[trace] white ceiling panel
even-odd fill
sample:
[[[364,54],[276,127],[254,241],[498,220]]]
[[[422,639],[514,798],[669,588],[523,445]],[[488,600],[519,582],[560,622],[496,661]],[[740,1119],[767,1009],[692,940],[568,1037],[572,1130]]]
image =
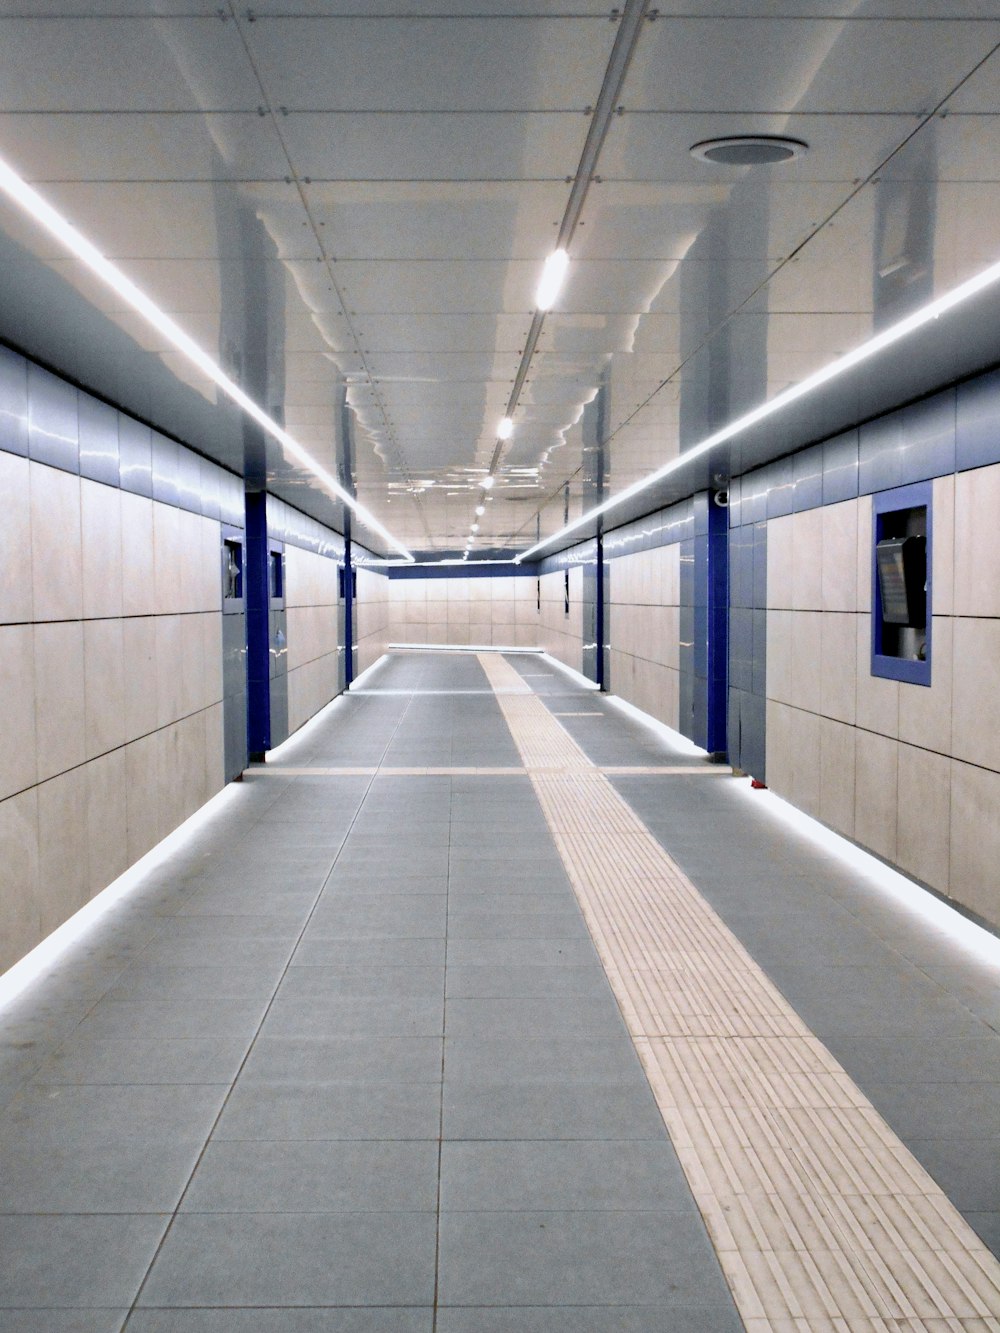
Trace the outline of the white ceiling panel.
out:
[[[488,114],[399,112],[378,114],[328,113],[292,113],[282,120],[282,130],[296,173],[302,178],[337,181],[510,180],[559,180],[575,169],[587,132],[588,118],[580,113],[500,113]]]
[[[998,65],[1000,65],[1000,54],[994,54],[968,77],[947,103],[949,113],[1000,114],[1000,77],[998,77]]]
[[[236,25],[217,18],[46,19],[13,17],[0,20],[0,111],[86,112],[91,111],[255,111],[260,102],[260,95]]]
[[[519,360],[513,352],[499,357],[490,352],[470,353],[463,352],[443,353],[406,352],[402,353],[373,353],[368,361],[374,378],[378,383],[405,382],[409,381],[433,383],[458,382],[483,383],[497,378],[502,366],[504,383],[512,380]]]
[[[0,151],[14,166],[23,168],[34,182],[69,181],[143,181],[284,180],[289,166],[271,119],[251,113],[209,115],[165,113],[49,115],[34,113],[0,115]]]
[[[460,314],[381,314],[367,312],[357,317],[356,325],[362,336],[363,347],[374,352],[387,351],[402,353],[409,351],[447,353],[496,350],[498,354],[521,353],[530,325],[530,315]]]
[[[639,48],[622,100],[628,110],[732,112],[914,113],[931,110],[1000,39],[1000,23],[819,20],[815,21],[728,17],[723,19],[666,18],[656,23]]]
[[[557,182],[500,182],[312,182],[303,188],[309,209],[323,231],[324,246],[339,259],[494,259],[499,255],[542,262],[550,247],[554,225],[558,224],[565,203],[566,187],[562,179]]]
[[[601,161],[602,177],[608,181],[623,180],[676,182],[704,188],[734,186],[750,176],[767,183],[849,182],[872,173],[920,124],[914,115],[769,116],[765,115],[718,116],[644,113],[614,119]],[[786,135],[806,143],[809,150],[799,158],[780,164],[747,168],[698,161],[689,153],[692,146],[707,139],[746,134]]]
[[[478,111],[579,109],[596,101],[616,29],[606,18],[539,18],[509,17],[493,19],[373,18],[314,18],[262,19],[246,27],[248,42],[274,102],[296,111],[335,110]]]
[[[338,279],[350,309],[363,316],[367,311],[382,314],[439,313],[492,313],[496,311],[531,311],[539,273],[538,263],[491,261],[411,261],[368,263],[348,261],[337,263]]]

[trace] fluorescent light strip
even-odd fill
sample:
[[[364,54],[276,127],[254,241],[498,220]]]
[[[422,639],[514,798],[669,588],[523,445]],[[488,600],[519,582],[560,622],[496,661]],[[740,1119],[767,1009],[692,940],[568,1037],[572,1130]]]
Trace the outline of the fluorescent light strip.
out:
[[[536,306],[539,311],[545,312],[551,309],[557,298],[564,282],[569,262],[568,252],[564,249],[556,249],[546,259],[536,293]]]
[[[513,558],[516,564],[557,542],[604,513],[623,503],[684,467],[689,463],[889,347],[974,296],[997,283],[1000,278],[1000,262],[998,262],[889,327],[844,355],[725,426],[644,478],[589,510],[553,534]]]
[[[414,559],[409,551],[281,426],[265,413],[179,325],[161,309],[0,157],[0,189],[165,338],[203,374],[212,381],[292,457],[321,481],[326,488],[346,505],[364,525],[379,535],[406,560]]]

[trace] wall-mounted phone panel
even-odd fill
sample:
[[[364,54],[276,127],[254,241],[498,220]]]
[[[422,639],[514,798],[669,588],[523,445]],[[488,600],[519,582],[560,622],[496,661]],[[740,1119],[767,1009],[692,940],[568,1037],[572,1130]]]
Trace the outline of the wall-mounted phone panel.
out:
[[[872,643],[871,674],[928,687],[931,682],[931,575],[932,485],[924,482],[873,495],[872,562]]]

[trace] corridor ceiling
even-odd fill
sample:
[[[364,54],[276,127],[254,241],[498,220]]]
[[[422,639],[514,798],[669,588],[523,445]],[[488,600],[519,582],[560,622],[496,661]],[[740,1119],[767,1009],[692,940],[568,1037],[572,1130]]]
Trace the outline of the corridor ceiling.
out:
[[[613,8],[596,0],[266,0],[251,5],[202,0],[0,0],[0,154],[202,345],[322,466],[356,486],[358,497],[404,545],[423,557],[523,551],[595,502],[628,486],[714,431],[1000,258],[1000,0],[671,0]],[[245,424],[204,377],[11,202],[0,205],[2,336],[239,471],[267,473],[272,489],[318,518],[337,521],[327,491],[274,441],[255,456]],[[808,150],[777,165],[728,165],[697,160],[689,150],[709,138],[746,135],[791,136]],[[546,257],[561,240],[571,256],[566,282],[552,312],[537,318],[534,293]],[[969,322],[970,366],[998,360],[997,341]],[[881,378],[888,400],[905,395],[908,357],[897,357]],[[514,394],[514,434],[497,440]],[[926,365],[921,386],[955,371]],[[477,503],[486,508],[469,547]],[[719,485],[733,460],[718,461]]]

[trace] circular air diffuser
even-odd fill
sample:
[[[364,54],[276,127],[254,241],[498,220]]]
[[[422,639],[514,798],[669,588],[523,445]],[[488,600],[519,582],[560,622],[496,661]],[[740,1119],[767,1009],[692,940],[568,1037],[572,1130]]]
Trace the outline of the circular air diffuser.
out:
[[[699,160],[718,164],[742,166],[773,164],[788,161],[801,155],[807,151],[807,146],[803,141],[777,136],[753,135],[717,138],[700,142],[691,147],[690,153]]]

